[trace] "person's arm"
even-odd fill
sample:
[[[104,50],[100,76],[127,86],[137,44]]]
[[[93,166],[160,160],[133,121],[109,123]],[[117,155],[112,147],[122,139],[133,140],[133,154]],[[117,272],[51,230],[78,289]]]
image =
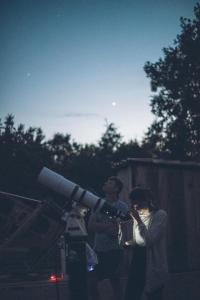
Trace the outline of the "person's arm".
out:
[[[141,220],[137,220],[141,236],[144,238],[145,243],[147,247],[150,247],[155,243],[165,234],[167,223],[167,215],[165,211],[161,210],[157,212],[154,214],[152,221],[148,229],[145,225]]]
[[[153,217],[152,222],[148,229],[137,214],[137,212],[135,213],[134,211],[133,216],[133,218],[137,221],[141,236],[142,236],[144,240],[147,247],[150,247],[160,239],[165,233],[167,225],[167,213],[163,210],[158,210]]]
[[[102,223],[97,220],[97,216],[94,214],[92,214],[89,219],[88,226],[89,231],[94,232],[102,232],[106,231],[107,227],[108,229],[108,224],[106,223]]]
[[[117,235],[118,233],[118,226],[117,222],[99,222],[97,216],[94,214],[93,213],[90,217],[88,224],[88,230],[92,232],[104,233],[112,235]]]
[[[134,243],[132,235],[133,235],[133,220],[129,219],[131,220],[120,222],[120,223],[122,235],[122,246],[126,248],[127,247],[132,246]]]

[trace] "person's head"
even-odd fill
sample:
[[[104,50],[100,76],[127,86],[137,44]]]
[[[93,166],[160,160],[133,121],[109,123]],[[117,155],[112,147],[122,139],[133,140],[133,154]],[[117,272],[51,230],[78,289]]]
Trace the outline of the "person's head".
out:
[[[123,184],[120,179],[115,176],[112,176],[108,178],[103,185],[103,186],[102,190],[103,188],[104,193],[109,194],[114,194],[119,195],[123,187]]]
[[[155,210],[157,209],[155,205],[154,206],[154,201],[153,196],[150,190],[146,188],[138,187],[136,187],[130,192],[129,197],[129,198],[131,202],[131,207],[137,210],[142,209],[149,209],[149,211]]]

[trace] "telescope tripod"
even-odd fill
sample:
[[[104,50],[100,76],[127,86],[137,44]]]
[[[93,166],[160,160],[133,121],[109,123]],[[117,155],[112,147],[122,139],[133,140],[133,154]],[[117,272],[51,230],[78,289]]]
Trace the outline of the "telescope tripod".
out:
[[[86,247],[87,232],[84,225],[84,221],[72,211],[72,212],[68,213],[66,219],[66,231],[65,235],[66,255],[66,268],[69,278],[69,288],[70,300],[88,300],[88,294],[87,271]]]

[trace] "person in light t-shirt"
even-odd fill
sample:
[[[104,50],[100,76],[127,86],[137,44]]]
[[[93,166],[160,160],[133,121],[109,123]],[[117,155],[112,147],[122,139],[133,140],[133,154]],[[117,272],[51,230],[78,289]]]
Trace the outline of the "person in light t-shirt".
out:
[[[111,218],[107,215],[100,213],[93,213],[90,218],[88,228],[90,231],[95,233],[94,245],[94,249],[97,254],[98,259],[98,263],[95,268],[95,274],[97,275],[97,279],[98,283],[108,278],[112,287],[115,300],[119,300],[121,295],[120,280],[118,271],[123,255],[123,249],[121,243],[122,236],[122,232],[120,224],[117,219]],[[129,212],[127,204],[123,201],[119,199],[119,195],[122,189],[123,185],[120,179],[114,176],[112,176],[107,179],[103,185],[102,189],[105,195],[106,201],[112,206],[116,208],[125,213]],[[97,292],[94,299],[97,300],[99,296]],[[93,290],[97,290],[97,283],[96,283]]]

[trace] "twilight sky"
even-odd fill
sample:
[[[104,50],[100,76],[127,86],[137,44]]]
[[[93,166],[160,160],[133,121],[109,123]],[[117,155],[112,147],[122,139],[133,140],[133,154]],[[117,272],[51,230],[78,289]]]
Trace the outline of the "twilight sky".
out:
[[[151,95],[150,82],[142,68],[147,60],[155,63],[162,55],[162,48],[171,45],[176,36],[180,31],[180,16],[193,18],[193,7],[197,1],[189,0],[63,0],[0,0],[0,34],[1,38],[0,57],[0,118],[4,119],[7,114],[11,113],[15,115],[15,124],[23,123],[27,127],[32,126],[41,127],[47,138],[51,138],[55,132],[69,133],[75,141],[83,143],[94,143],[98,141],[105,130],[106,121],[115,123],[119,131],[124,137],[125,141],[136,138],[140,140],[153,119],[149,106]]]

